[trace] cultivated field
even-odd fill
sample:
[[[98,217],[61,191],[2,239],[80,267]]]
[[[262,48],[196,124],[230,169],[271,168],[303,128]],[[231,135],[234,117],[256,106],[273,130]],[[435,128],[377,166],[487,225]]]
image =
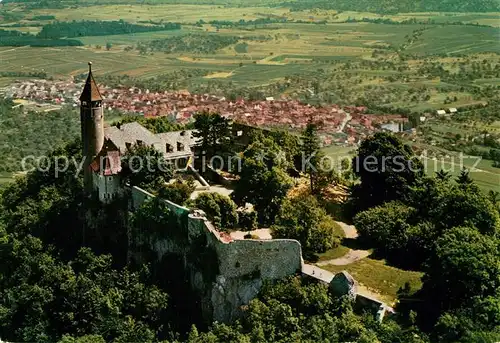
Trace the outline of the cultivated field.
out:
[[[48,15],[54,15],[56,19],[61,21],[84,20],[111,20],[122,19],[129,22],[135,22],[151,20],[156,21],[162,20],[165,21],[185,23],[194,23],[201,19],[206,21],[211,20],[235,20],[244,19],[249,20],[259,18],[258,13],[262,13],[263,11],[267,14],[281,16],[288,13],[288,9],[278,8],[247,7],[239,8],[228,8],[220,6],[208,5],[191,5],[187,4],[173,5],[109,5],[86,7],[85,10],[49,9],[37,10],[35,14]]]
[[[0,88],[33,72],[46,72],[48,78],[65,79],[87,72],[87,61],[93,61],[96,77],[127,75],[139,79],[154,79],[181,70],[202,70],[194,76],[178,81],[191,91],[226,95],[259,92],[259,96],[288,96],[317,103],[361,104],[381,106],[427,113],[438,109],[487,103],[498,96],[500,55],[500,19],[500,13],[403,13],[388,15],[360,12],[311,9],[293,12],[288,8],[275,6],[279,1],[270,0],[232,1],[229,6],[225,0],[184,0],[179,5],[173,0],[150,1],[146,4],[129,4],[131,0],[108,0],[103,6],[94,0],[82,0],[80,8],[46,9],[25,9],[22,4],[3,6],[0,10],[8,10],[11,19],[0,25],[0,29],[36,33],[50,21],[119,20],[144,25],[172,22],[182,23],[182,29],[176,30],[96,36],[77,36],[84,46],[39,48],[29,47],[0,47]],[[189,35],[204,37],[228,39],[231,43],[206,53],[196,53],[187,49],[180,51],[153,50],[154,41],[167,42]],[[480,171],[471,173],[483,189],[495,189],[500,183],[499,169],[491,167],[490,161],[486,161]],[[480,122],[477,126],[490,132],[499,132],[500,124]],[[240,21],[258,20],[278,21],[273,23],[236,25]],[[214,20],[232,22],[232,26],[219,26],[208,23]],[[396,24],[408,20],[417,21],[411,24]],[[466,128],[458,133],[465,136],[470,129]],[[391,20],[377,24],[375,20]],[[17,73],[20,77],[13,77],[10,73]],[[289,22],[280,22],[285,17]]]

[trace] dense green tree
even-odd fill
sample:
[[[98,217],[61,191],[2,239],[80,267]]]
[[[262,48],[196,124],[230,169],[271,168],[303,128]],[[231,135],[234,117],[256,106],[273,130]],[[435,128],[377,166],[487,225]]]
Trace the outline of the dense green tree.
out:
[[[443,182],[448,182],[450,180],[451,176],[452,175],[448,172],[443,170],[440,170],[436,172],[436,179],[437,179]]]
[[[180,218],[171,210],[163,199],[156,197],[156,198],[145,201],[138,210],[136,209],[131,219],[131,234],[134,238],[134,244],[143,245],[147,245],[143,248],[147,249],[149,241],[148,239],[151,235],[162,238],[168,232],[175,234],[179,234],[182,223]]]
[[[481,234],[478,230],[472,227],[457,227],[448,231],[436,240],[435,254],[431,257],[425,270],[422,292],[429,303],[429,308],[434,317],[448,311],[463,308],[473,307],[475,302],[481,299],[485,300],[489,297],[497,297],[500,286],[500,241],[496,238],[489,237]],[[497,323],[500,312],[497,307],[495,314]],[[486,317],[486,321],[494,319]]]
[[[0,130],[2,134],[0,137],[0,157],[2,161],[0,164],[0,173],[5,172],[9,172],[28,171],[36,167],[40,164],[38,158],[47,155],[62,146],[74,141],[80,134],[80,126],[78,121],[78,117],[74,111],[66,108],[56,111],[37,113],[22,107],[17,107],[13,100],[0,98],[0,113],[2,113],[2,120],[0,123]],[[29,77],[38,77],[40,76],[33,75]],[[77,164],[81,161],[77,159]]]
[[[251,301],[249,305],[245,306],[241,320],[231,325],[223,324],[215,324],[208,333],[201,333],[192,329],[187,343],[230,342],[248,343],[252,342],[265,343],[263,342],[283,343],[292,341],[305,343],[326,342],[348,342],[353,341],[365,343],[380,342],[387,343],[392,342],[419,343],[427,342],[425,336],[414,328],[404,329],[391,320],[380,324],[367,316],[361,316],[354,313],[351,302],[346,299],[339,299],[332,296],[325,285],[304,282],[303,279],[293,277],[285,279],[273,285],[265,286],[258,298]]]
[[[333,220],[319,204],[317,200],[312,196],[300,196],[298,197],[284,200],[279,213],[276,219],[276,223],[271,227],[273,237],[278,238],[284,238],[297,239],[301,244],[303,250],[307,252],[313,252],[320,253],[332,248],[337,247],[340,242],[340,237],[337,236],[336,225]]]
[[[283,130],[273,130],[266,132],[266,136],[269,136],[280,149],[284,152],[286,160],[289,162],[288,169],[290,171],[296,172],[301,170],[301,148],[299,136]]]
[[[17,31],[2,30],[0,33],[0,46],[20,46],[43,47],[70,46],[83,46],[83,44],[80,40],[72,39],[48,39],[33,35],[33,34]]]
[[[285,198],[289,190],[292,186],[292,182],[289,176],[281,169],[277,167],[273,167],[272,169],[265,172],[260,180],[261,182],[261,192],[252,203],[259,216],[259,222],[264,223],[271,223],[279,211],[281,207],[282,202]]]
[[[193,135],[198,138],[197,142],[200,146],[202,153],[206,153],[209,158],[218,154],[219,156],[230,151],[232,137],[231,134],[231,123],[229,119],[223,117],[217,113],[201,112],[194,115],[194,120],[195,118],[194,126],[196,130]]]
[[[151,328],[155,334],[160,334],[167,304],[167,295],[154,286],[148,286],[141,282],[141,274],[131,272],[126,269],[119,271],[112,268],[112,257],[107,255],[96,256],[87,248],[81,249],[75,259],[67,263],[59,261],[53,249],[43,244],[39,239],[29,236],[19,239],[13,233],[1,236],[2,243],[0,253],[3,262],[0,271],[0,336],[9,341],[26,341],[49,342],[57,341],[64,334],[77,336],[90,335],[101,335],[107,340],[120,337],[127,331],[127,322],[131,319]]]
[[[465,169],[462,169],[460,174],[457,178],[457,183],[465,187],[469,186],[473,184],[473,181],[469,174],[469,170]]]
[[[360,177],[361,183],[353,187],[352,198],[354,202],[355,211],[357,211],[382,204],[388,201],[406,199],[410,191],[410,187],[416,184],[423,175],[423,167],[420,161],[414,158],[411,148],[407,145],[403,144],[400,139],[393,135],[388,133],[377,133],[363,141],[358,150],[358,154],[353,160],[353,168],[356,175]]]
[[[497,342],[500,337],[500,332],[494,328],[490,329],[485,328],[481,323],[476,320],[480,319],[474,314],[474,310],[468,311],[460,311],[449,313],[448,312],[440,316],[434,328],[433,336],[437,342],[454,343],[458,342],[463,343],[472,343]],[[498,328],[499,325],[497,320],[496,327]],[[495,312],[499,313],[498,310]]]
[[[252,204],[257,212],[261,223],[272,223],[280,208],[281,203],[292,186],[292,180],[286,172],[290,163],[286,159],[286,155],[272,139],[259,136],[243,153],[240,176],[232,196],[237,204],[243,205],[247,202]]]
[[[135,144],[125,153],[122,159],[122,170],[121,174],[123,183],[132,186],[137,186],[149,191],[155,192],[172,178],[172,164],[165,160],[160,152],[153,147]]]
[[[309,175],[309,178],[311,194],[319,195],[323,190],[333,183],[340,180],[338,175],[337,175],[331,162],[320,148],[319,138],[317,134],[317,125],[309,121],[302,134],[301,155],[301,171],[302,171]]]
[[[460,185],[447,183],[438,179],[428,178],[423,178],[410,190],[407,202],[390,202],[358,213],[354,218],[354,223],[360,234],[360,239],[397,265],[407,268],[415,268],[420,269],[425,261],[433,254],[435,241],[447,231],[457,226],[472,225],[484,234],[493,235],[500,230],[500,220],[497,210],[484,194],[473,184],[465,188]]]
[[[255,211],[251,211],[243,210],[238,213],[238,226],[243,230],[255,230],[258,226],[257,218],[257,214]]]
[[[141,25],[129,23],[122,20],[117,21],[83,21],[61,22],[57,21],[44,25],[36,37],[47,39],[46,38],[80,37],[83,36],[98,36],[137,33],[144,32],[158,31],[173,30],[180,29],[180,24],[174,23],[166,23],[162,25]]]
[[[444,182],[437,179],[429,178],[423,178],[413,186],[407,200],[407,204],[416,209],[419,220],[432,222],[437,227],[437,234],[441,234],[442,231],[458,226],[469,225],[473,225],[484,233],[493,234],[500,229],[500,218],[497,210],[486,194],[484,194],[473,182],[467,185]]]
[[[213,54],[218,50],[236,43],[240,40],[240,36],[232,35],[204,34],[194,33],[182,35],[173,35],[166,38],[147,41],[138,43],[137,49],[145,53],[159,51],[166,53],[176,53],[185,52],[197,54]],[[248,35],[245,39],[252,39]]]
[[[101,335],[87,335],[79,337],[76,338],[69,335],[64,335],[60,341],[57,343],[107,343]]]
[[[158,191],[158,196],[164,199],[171,201],[176,204],[182,205],[189,199],[195,188],[194,180],[190,178],[184,181],[179,179],[172,183],[162,185]]]
[[[318,191],[318,186],[316,183],[316,178],[318,174],[322,172],[321,167],[322,167],[320,158],[324,156],[320,153],[320,148],[319,139],[317,135],[317,128],[315,124],[310,121],[306,126],[302,134],[302,141],[301,148],[304,165],[302,167],[302,171],[309,175],[309,178],[311,194],[317,194],[319,190]]]
[[[194,206],[204,211],[212,222],[219,228],[223,230],[227,230],[235,228],[238,222],[238,218],[237,207],[233,200],[226,196],[216,193],[210,193],[206,192],[198,195],[198,196],[194,201]]]
[[[76,141],[63,148],[56,149],[47,155],[47,160],[52,162],[44,166],[17,178],[14,182],[7,185],[0,198],[0,215],[3,219],[6,229],[10,233],[15,233],[22,235],[30,234],[54,245],[69,255],[74,255],[82,241],[82,222],[80,216],[81,210],[84,204],[84,199],[82,181],[82,172],[78,166],[82,159],[81,154],[80,142]],[[64,171],[60,170],[56,171],[54,160],[69,160],[68,168]],[[73,230],[66,230],[69,226]]]
[[[359,213],[354,218],[354,223],[360,235],[360,239],[370,246],[376,247],[377,251],[396,263],[401,262],[408,262],[407,267],[415,264],[415,259],[421,263],[428,256],[415,256],[415,249],[408,250],[411,236],[414,230],[413,226],[415,224],[415,209],[399,202],[390,202]],[[414,233],[422,233],[418,231]]]
[[[499,210],[500,212],[500,192],[492,190],[491,189],[488,193],[488,198],[494,206],[496,206]]]

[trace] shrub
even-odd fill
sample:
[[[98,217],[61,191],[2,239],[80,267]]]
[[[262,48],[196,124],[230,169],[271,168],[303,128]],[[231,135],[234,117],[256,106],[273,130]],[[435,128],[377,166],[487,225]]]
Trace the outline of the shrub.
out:
[[[202,193],[195,199],[194,204],[195,207],[203,210],[216,227],[223,230],[228,230],[234,228],[238,222],[237,205],[229,197],[216,193],[209,193]]]
[[[183,205],[188,200],[195,189],[194,181],[191,178],[185,181],[177,180],[173,183],[164,185],[159,189],[158,194],[161,198],[168,200],[176,204]]]
[[[253,211],[247,212],[249,211],[239,211],[238,214],[238,224],[240,228],[247,230],[255,230],[257,227],[257,212]]]
[[[276,224],[271,227],[273,238],[287,238],[299,240],[305,252],[313,252],[320,253],[332,248],[337,247],[340,243],[340,237],[336,235],[335,223],[333,220],[320,205],[314,196],[305,195],[295,198],[285,200],[277,217]]]

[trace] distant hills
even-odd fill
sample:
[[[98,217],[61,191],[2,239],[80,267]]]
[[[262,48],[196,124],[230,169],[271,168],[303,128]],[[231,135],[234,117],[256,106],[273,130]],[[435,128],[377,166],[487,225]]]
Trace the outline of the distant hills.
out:
[[[371,12],[383,14],[405,13],[412,12],[459,12],[464,13],[471,12],[500,12],[500,0],[292,0],[280,2],[279,0],[267,0],[255,1],[249,1],[249,6],[257,6],[288,7],[295,11],[311,9],[315,8],[324,9],[346,11]],[[131,0],[26,0],[3,0],[3,3],[11,2],[26,3],[29,8],[58,8],[75,5],[110,4],[114,3],[127,4],[205,4],[241,7],[243,2],[239,0]]]
[[[500,0],[299,0],[282,3],[280,6],[289,7],[293,10],[302,10],[315,8],[348,11],[371,12],[383,14],[404,13],[415,12],[500,12]]]

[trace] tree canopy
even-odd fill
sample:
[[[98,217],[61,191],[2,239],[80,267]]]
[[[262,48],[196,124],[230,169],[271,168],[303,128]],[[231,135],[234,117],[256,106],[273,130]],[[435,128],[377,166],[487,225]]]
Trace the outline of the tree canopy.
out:
[[[272,223],[276,215],[279,211],[281,204],[288,191],[292,186],[292,180],[286,172],[291,163],[286,159],[286,155],[272,139],[259,136],[242,154],[241,170],[239,174],[240,178],[236,185],[235,189],[232,196],[237,204],[243,205],[247,202],[252,204],[257,212],[261,223]]]
[[[137,186],[143,189],[156,192],[161,187],[170,180],[173,174],[173,165],[164,159],[162,154],[153,147],[135,144],[125,153],[121,161],[122,165],[122,172],[121,174],[123,183],[133,186]]]
[[[380,205],[388,201],[405,199],[408,195],[410,187],[414,186],[423,175],[423,164],[413,156],[413,152],[409,146],[402,143],[400,139],[393,134],[378,132],[361,143],[357,154],[352,161],[354,173],[360,178],[361,184],[354,186],[352,193],[353,201],[357,210],[364,209]]]
[[[206,153],[209,158],[217,154],[220,156],[230,151],[231,139],[231,124],[229,120],[216,113],[201,112],[194,115],[194,120],[195,118],[194,126],[196,130],[193,135],[198,139],[196,144],[199,144],[202,153]]]
[[[226,196],[216,193],[210,193],[206,192],[198,195],[197,197],[193,202],[194,206],[204,211],[212,222],[219,228],[223,230],[234,229],[238,222],[238,214],[236,211],[237,207],[233,200]]]
[[[127,194],[107,205],[83,195],[82,176],[77,165],[71,164],[65,173],[56,173],[53,167],[34,171],[19,177],[0,192],[0,338],[9,341],[23,341],[77,343],[102,342],[291,342],[419,342],[494,342],[499,340],[500,314],[500,218],[495,194],[484,195],[464,172],[456,181],[441,173],[435,179],[403,168],[402,176],[397,175],[396,164],[375,176],[361,173],[361,184],[357,189],[368,189],[371,195],[379,196],[375,202],[362,209],[354,218],[361,239],[390,263],[424,271],[423,288],[413,293],[403,288],[396,315],[378,324],[371,315],[359,313],[350,300],[333,296],[325,285],[297,276],[265,285],[257,298],[241,308],[242,318],[232,323],[202,325],[197,295],[191,292],[182,261],[174,256],[165,256],[160,262],[148,243],[152,235],[163,240],[166,234],[185,240],[186,213],[177,217],[161,196],[185,202],[191,190],[178,184],[166,187],[165,180],[171,176],[169,169],[160,173],[124,174],[128,182],[145,187],[160,185],[158,196],[130,214]],[[287,197],[292,181],[287,172],[293,165],[289,158],[295,150],[284,151],[275,137],[258,135],[242,154],[242,168],[235,192],[235,200],[253,203],[261,222],[272,225],[274,236],[299,239],[305,251],[323,251],[338,244],[332,220],[312,196]],[[233,228],[238,221],[236,206],[229,198],[211,193],[202,195],[193,202],[223,229]],[[382,134],[360,147],[361,156],[403,153],[405,162],[411,159],[411,152],[394,138]],[[50,159],[65,157],[81,160],[81,144],[77,141],[49,154]],[[216,267],[208,249],[197,246],[191,253],[208,272]],[[162,160],[156,151],[136,145],[127,155],[128,162],[136,154]],[[130,246],[143,248],[136,253],[144,260],[129,259]],[[380,185],[370,185],[371,180],[379,181]],[[358,202],[364,194],[355,193]],[[251,217],[248,226],[254,227]]]
[[[271,227],[273,238],[282,238],[297,239],[301,244],[303,250],[307,252],[313,252],[320,253],[338,246],[341,238],[337,236],[336,228],[336,224],[333,220],[320,205],[316,199],[310,195],[306,195],[284,200],[274,225]]]

